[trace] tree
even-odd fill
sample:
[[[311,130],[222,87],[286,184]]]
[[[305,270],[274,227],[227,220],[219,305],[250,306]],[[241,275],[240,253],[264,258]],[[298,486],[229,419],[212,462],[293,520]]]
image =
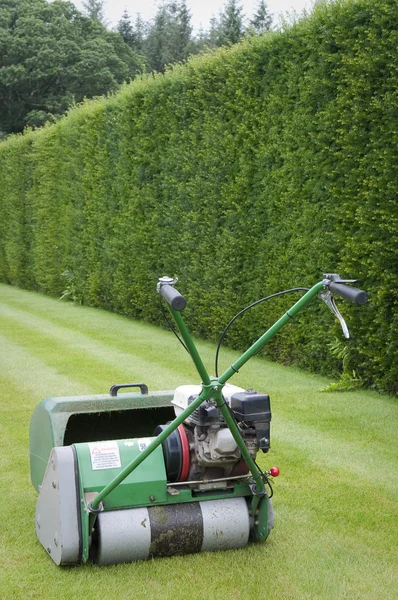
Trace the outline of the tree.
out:
[[[222,12],[221,10],[218,26],[218,45],[237,44],[244,36],[243,9],[241,5],[239,5],[237,0],[228,0]]]
[[[133,26],[129,15],[126,9],[125,9],[120,20],[117,25],[117,30],[127,44],[131,48],[139,54],[142,55],[144,51],[144,40],[147,27],[140,14],[136,15],[135,25]]]
[[[202,37],[202,43],[205,48],[212,49],[218,47],[222,45],[221,38],[221,27],[219,19],[214,16],[210,20],[210,28],[208,32]]]
[[[86,0],[82,3],[85,10],[85,15],[89,18],[95,21],[99,21],[101,24],[105,25],[104,9],[104,4],[105,4],[104,0]]]
[[[126,9],[125,9],[120,20],[119,21],[116,28],[118,32],[122,37],[126,44],[132,47],[134,40],[134,29],[132,25],[130,17]]]
[[[191,16],[186,4],[186,0],[176,0],[160,5],[153,21],[149,29],[144,45],[148,71],[164,71],[167,64],[169,64],[186,60],[193,48],[193,43],[191,37],[192,31],[191,20]]]
[[[144,43],[147,32],[148,25],[144,21],[139,13],[136,16],[133,34],[133,42],[132,47],[135,51],[141,55],[144,53]]]
[[[211,49],[225,45],[229,45],[237,43],[242,39],[245,33],[244,23],[243,8],[238,4],[237,0],[228,0],[216,18],[214,15],[210,21],[210,31],[201,39],[202,47]]]
[[[174,53],[177,58],[177,62],[186,60],[192,49],[192,35],[191,14],[186,4],[186,0],[182,0],[177,4],[176,17],[176,25],[173,38],[174,48]]]
[[[209,37],[211,32],[206,32],[201,24],[197,33],[194,37],[192,41],[193,47],[192,54],[197,54],[205,51],[211,48],[215,47],[215,44],[211,45]]]
[[[0,11],[0,131],[7,133],[21,132],[26,125],[39,126],[48,120],[61,116],[73,102],[80,102],[86,97],[98,96],[117,89],[121,83],[134,77],[142,68],[140,60],[119,34],[107,31],[99,21],[82,16],[70,2],[58,0],[49,3],[44,0],[2,0]]]
[[[272,17],[268,10],[268,6],[265,0],[261,0],[258,6],[257,11],[250,22],[251,27],[253,28],[254,32],[258,34],[262,34],[267,31],[271,30],[272,21]]]

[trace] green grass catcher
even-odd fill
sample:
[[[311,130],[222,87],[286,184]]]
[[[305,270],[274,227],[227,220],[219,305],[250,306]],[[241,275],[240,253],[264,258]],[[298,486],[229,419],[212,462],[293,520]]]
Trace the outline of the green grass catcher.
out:
[[[360,305],[367,300],[365,292],[350,286],[336,274],[329,274],[305,293],[293,306],[220,376],[216,365],[216,377],[210,377],[180,314],[187,301],[175,288],[176,280],[164,277],[159,280],[157,289],[168,303],[183,344],[193,360],[201,381],[200,385],[183,385],[172,391],[149,392],[145,383],[112,386],[109,395],[51,398],[42,401],[32,415],[30,430],[30,462],[32,483],[39,492],[36,509],[36,530],[39,541],[57,565],[76,565],[90,561],[102,565],[139,560],[152,557],[245,547],[249,542],[264,542],[273,526],[272,494],[271,479],[280,472],[276,467],[262,472],[256,461],[256,453],[269,451],[271,413],[269,395],[251,389],[245,390],[228,383],[229,379],[318,293],[340,320],[346,337],[349,332],[334,302],[334,293]],[[139,387],[139,392],[119,392],[124,388]]]

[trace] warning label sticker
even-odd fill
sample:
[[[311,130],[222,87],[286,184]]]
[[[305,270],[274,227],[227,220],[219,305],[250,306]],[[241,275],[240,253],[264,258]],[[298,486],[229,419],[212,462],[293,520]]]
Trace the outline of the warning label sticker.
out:
[[[113,441],[105,441],[103,442],[87,443],[90,450],[91,464],[93,470],[98,470],[114,468],[121,468],[121,462],[119,448],[117,442]]]
[[[141,438],[137,440],[137,441],[140,452],[144,451],[150,444],[152,440],[151,438]]]

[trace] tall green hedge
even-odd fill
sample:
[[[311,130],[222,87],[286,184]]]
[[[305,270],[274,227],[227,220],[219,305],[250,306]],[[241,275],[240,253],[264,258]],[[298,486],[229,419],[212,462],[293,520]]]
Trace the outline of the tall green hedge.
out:
[[[344,312],[354,335],[349,350],[352,364],[367,383],[392,392],[398,391],[398,221],[397,198],[398,172],[398,5],[397,0],[356,0],[318,6],[312,16],[280,32],[247,40],[241,45],[197,58],[162,75],[137,80],[113,97],[84,103],[55,124],[0,143],[0,280],[60,297],[66,289],[78,301],[155,322],[160,319],[155,287],[158,275],[179,275],[181,290],[190,301],[184,315],[194,331],[204,337],[215,340],[225,323],[245,304],[283,288],[312,285],[325,271],[362,279],[361,286],[369,291],[369,303],[360,309],[344,303]],[[323,304],[314,303],[266,349],[269,356],[321,372],[335,372],[337,363],[327,344],[341,334]],[[242,348],[283,312],[294,297],[260,305],[236,323],[228,338],[229,343]]]

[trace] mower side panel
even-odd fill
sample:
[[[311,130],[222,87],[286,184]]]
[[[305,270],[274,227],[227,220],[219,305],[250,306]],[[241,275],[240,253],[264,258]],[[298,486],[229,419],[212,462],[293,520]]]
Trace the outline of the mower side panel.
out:
[[[60,447],[52,450],[37,502],[36,509],[36,532],[39,540],[47,552],[57,565],[63,564],[74,565],[80,563],[81,557],[81,543],[80,506],[76,473],[75,454],[72,447]]]
[[[272,500],[267,494],[261,499],[256,513],[256,517],[254,521],[254,524],[251,530],[251,540],[257,542],[264,542],[267,538],[274,525],[274,516]]]
[[[134,437],[151,436],[156,425],[174,418],[174,411],[171,403],[174,391],[159,391],[148,394],[134,393],[120,393],[115,398],[108,394],[102,395],[47,398],[37,406],[31,417],[29,450],[30,454],[30,471],[32,484],[37,491],[42,482],[52,448],[70,445],[76,442],[117,439]]]
[[[131,462],[139,455],[154,438],[142,438],[127,440],[116,440],[108,442],[82,443],[74,445],[77,457],[80,485],[80,492],[82,500],[98,493]],[[104,501],[105,510],[119,510],[126,507],[148,505],[155,503],[167,503],[168,499],[167,488],[167,479],[162,447],[158,446],[149,456],[108,495]]]

